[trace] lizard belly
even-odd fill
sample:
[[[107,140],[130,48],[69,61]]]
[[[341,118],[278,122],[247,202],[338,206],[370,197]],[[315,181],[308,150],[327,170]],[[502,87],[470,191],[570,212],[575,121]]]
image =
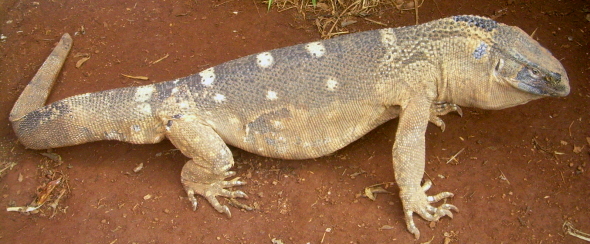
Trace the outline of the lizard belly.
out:
[[[371,104],[357,104],[351,103],[346,105],[340,104],[333,104],[329,106],[311,109],[300,109],[288,106],[268,110],[258,114],[252,119],[240,120],[245,122],[236,124],[237,117],[233,117],[233,123],[229,121],[223,122],[216,127],[216,131],[220,134],[226,143],[253,153],[269,157],[288,159],[300,159],[315,158],[327,155],[345,146],[358,139],[376,127],[393,118],[398,117],[399,107],[388,107]]]

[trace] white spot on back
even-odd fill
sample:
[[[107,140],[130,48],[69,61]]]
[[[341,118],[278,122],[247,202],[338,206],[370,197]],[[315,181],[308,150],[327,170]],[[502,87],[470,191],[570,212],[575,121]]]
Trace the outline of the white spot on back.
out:
[[[209,68],[200,72],[199,74],[201,77],[201,84],[205,86],[211,86],[215,80],[216,77],[213,66],[210,68]]]
[[[336,87],[337,89],[338,83],[334,78],[329,78],[326,82],[326,86],[329,91],[334,91]]]
[[[387,29],[383,29],[379,30],[379,32],[381,35],[381,42],[386,46],[392,46],[396,44],[397,40],[397,39],[392,29],[388,28]]]
[[[321,57],[325,54],[326,50],[324,46],[321,42],[313,42],[305,45],[305,49],[314,57],[317,58]]]
[[[142,113],[145,114],[151,114],[152,112],[151,105],[148,103],[140,103],[142,104],[137,105],[137,110]]]
[[[217,93],[213,98],[213,99],[216,103],[220,103],[225,101],[225,96],[221,94]]]
[[[258,65],[263,68],[267,68],[273,65],[274,59],[271,54],[270,52],[264,52],[262,53],[261,53],[256,56],[257,62]]]
[[[269,100],[276,100],[278,97],[276,92],[269,90],[267,93],[266,98]]]
[[[176,87],[171,90],[171,94],[173,95],[177,93],[178,93],[179,90],[178,87]]]
[[[153,93],[156,89],[154,85],[146,85],[148,86],[143,86],[137,87],[135,92],[134,95],[134,101],[139,102],[145,102],[149,100],[152,96]]]
[[[141,131],[141,127],[138,125],[132,125],[131,128],[134,132],[138,132]]]

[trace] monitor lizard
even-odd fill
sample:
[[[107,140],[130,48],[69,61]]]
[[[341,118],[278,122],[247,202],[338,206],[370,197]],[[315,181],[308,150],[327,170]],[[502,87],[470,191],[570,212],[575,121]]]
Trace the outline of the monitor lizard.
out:
[[[429,121],[444,130],[446,124],[438,117],[453,111],[461,114],[460,106],[488,109],[500,109],[519,105],[538,98],[566,96],[571,91],[565,68],[551,53],[518,27],[508,26],[487,18],[466,15],[445,18],[414,26],[381,29],[345,35],[331,39],[296,45],[251,55],[217,65],[190,76],[160,83],[82,94],[44,105],[72,44],[72,38],[66,33],[15,103],[9,118],[20,142],[29,149],[48,149],[101,140],[116,140],[139,144],[157,143],[167,138],[189,159],[181,171],[181,181],[195,210],[197,206],[196,194],[205,197],[216,210],[231,216],[229,208],[218,201],[216,197],[240,198],[248,196],[242,191],[227,188],[246,184],[237,178],[226,180],[236,174],[231,170],[234,160],[228,144],[259,155],[284,159],[304,159],[322,157],[342,148],[390,119],[399,118],[392,154],[395,180],[398,186],[408,231],[419,239],[420,233],[413,220],[414,213],[429,221],[435,221],[458,210],[454,205],[445,203],[438,206],[432,204],[454,195],[448,191],[429,196],[425,193],[431,185],[430,181],[422,182],[425,164],[425,132]]]

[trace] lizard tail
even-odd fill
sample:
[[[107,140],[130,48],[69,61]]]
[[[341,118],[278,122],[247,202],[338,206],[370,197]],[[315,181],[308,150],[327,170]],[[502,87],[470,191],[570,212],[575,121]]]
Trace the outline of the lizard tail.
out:
[[[25,88],[17,100],[9,116],[9,120],[13,122],[21,118],[27,114],[44,106],[47,98],[53,86],[71,48],[73,42],[71,36],[67,33],[62,36],[60,41],[39,69],[33,78]]]
[[[145,90],[152,91],[153,85],[146,88],[129,87],[73,96],[50,104],[45,106],[45,102],[69,52],[72,45],[72,39],[68,34],[64,34],[62,38],[31,81],[25,88],[13,107],[9,117],[16,135],[24,146],[31,149],[45,149],[76,145],[88,142],[103,140],[116,140],[134,143],[155,143],[161,141],[164,137],[161,122],[156,119],[150,99],[136,96],[146,94]],[[138,93],[137,89],[143,92]]]
[[[138,87],[127,87],[72,96],[37,109],[26,114],[22,117],[12,121],[12,125],[20,143],[31,149],[48,149],[81,144],[94,141],[107,140],[115,140],[138,144],[157,143],[165,138],[162,122],[156,118],[156,105],[153,100],[138,101],[136,96]]]

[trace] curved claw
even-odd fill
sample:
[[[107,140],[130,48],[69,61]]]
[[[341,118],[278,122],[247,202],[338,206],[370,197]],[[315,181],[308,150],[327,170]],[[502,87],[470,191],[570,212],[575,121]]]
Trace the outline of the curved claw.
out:
[[[430,112],[429,122],[430,122],[436,125],[441,128],[441,129],[444,133],[446,127],[444,121],[437,116],[440,116],[445,115],[451,112],[457,112],[462,118],[463,114],[462,110],[458,105],[451,103],[442,102],[440,103],[434,103],[431,105]]]
[[[458,208],[451,204],[443,204],[437,207],[432,206],[431,204],[450,197],[454,197],[454,193],[446,192],[439,193],[433,196],[428,196],[425,192],[431,187],[432,183],[427,180],[421,187],[412,192],[405,192],[401,191],[400,194],[404,210],[405,218],[408,231],[414,235],[417,240],[420,236],[420,232],[415,225],[413,218],[413,214],[416,213],[426,220],[431,221],[436,221],[445,216],[453,218],[452,210],[458,212]]]
[[[455,107],[454,111],[458,113],[457,114],[461,117],[463,116],[463,114],[462,110],[458,105],[454,104],[451,104]]]
[[[440,116],[445,115],[451,112],[457,112],[462,118],[463,114],[462,109],[457,105],[452,103],[442,102],[438,103],[433,103],[431,107],[431,112],[435,113],[435,114]]]
[[[446,127],[446,125],[443,120],[436,115],[435,114],[431,114],[429,119],[429,123],[430,122],[434,124],[441,129],[442,132],[444,132]]]
[[[416,240],[418,240],[420,237],[420,233],[419,229],[415,226],[415,224],[413,220],[413,211],[409,210],[408,211],[404,211],[406,222],[407,228],[409,232],[413,234]]]

